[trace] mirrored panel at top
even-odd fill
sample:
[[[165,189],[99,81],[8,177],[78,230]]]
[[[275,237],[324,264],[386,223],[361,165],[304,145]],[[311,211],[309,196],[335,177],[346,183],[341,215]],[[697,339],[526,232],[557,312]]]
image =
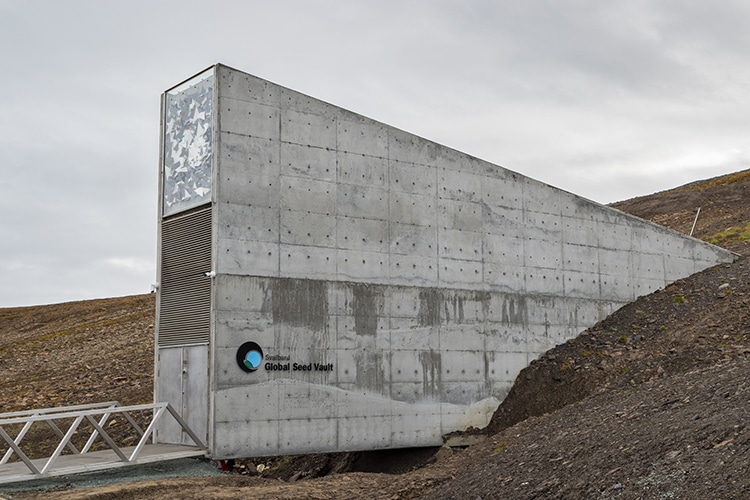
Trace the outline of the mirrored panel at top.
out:
[[[210,202],[212,186],[212,156],[214,69],[211,68],[165,93],[164,105],[163,198],[163,217],[169,216]]]

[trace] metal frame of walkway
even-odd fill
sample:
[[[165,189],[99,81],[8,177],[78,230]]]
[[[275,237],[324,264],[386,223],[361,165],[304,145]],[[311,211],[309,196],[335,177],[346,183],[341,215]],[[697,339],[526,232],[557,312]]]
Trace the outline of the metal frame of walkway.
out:
[[[207,447],[168,403],[158,403],[128,406],[122,406],[115,401],[101,403],[13,412],[0,414],[0,450],[6,450],[0,461],[0,484],[63,475],[100,470],[129,465],[187,457],[207,455]],[[60,440],[50,457],[31,459],[23,450],[23,440],[34,425],[49,427]],[[171,415],[193,442],[195,446],[157,444],[149,443],[158,422],[167,415]],[[119,446],[107,432],[104,427],[114,414],[121,416],[140,438],[135,446]],[[72,442],[72,438],[81,439],[77,432],[85,428],[92,430],[80,451]],[[134,412],[151,415],[148,425],[144,431],[132,416]],[[93,445],[101,441],[109,448],[91,452]],[[8,433],[7,428],[16,430],[21,427],[14,438]],[[14,461],[10,461],[13,454],[18,458]],[[71,421],[65,432],[61,430]],[[88,425],[81,426],[85,421]]]

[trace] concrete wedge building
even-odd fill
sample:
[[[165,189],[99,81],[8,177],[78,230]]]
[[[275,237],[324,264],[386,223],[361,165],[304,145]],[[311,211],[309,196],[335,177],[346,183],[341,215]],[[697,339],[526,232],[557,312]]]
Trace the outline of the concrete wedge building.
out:
[[[546,350],[574,336],[632,300],[703,269],[735,258],[731,253],[384,124],[222,65],[216,65],[164,93],[162,102],[155,400],[170,402],[209,445],[211,456],[223,458],[439,445],[447,432],[485,426],[521,369]],[[158,442],[181,443],[187,440],[179,427],[162,426],[156,433]]]

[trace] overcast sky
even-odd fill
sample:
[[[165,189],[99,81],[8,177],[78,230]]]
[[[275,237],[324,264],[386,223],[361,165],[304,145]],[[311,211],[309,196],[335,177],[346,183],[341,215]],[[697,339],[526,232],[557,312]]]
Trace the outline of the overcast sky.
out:
[[[145,293],[155,281],[159,112],[160,93],[210,65],[220,62],[602,203],[613,202],[750,167],[750,1],[720,1],[411,0],[317,1],[0,0],[0,162],[0,308]]]

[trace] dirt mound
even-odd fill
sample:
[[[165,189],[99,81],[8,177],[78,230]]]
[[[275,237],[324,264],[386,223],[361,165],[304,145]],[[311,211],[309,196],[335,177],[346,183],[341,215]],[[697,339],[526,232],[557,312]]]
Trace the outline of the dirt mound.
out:
[[[232,498],[250,495],[271,498],[454,498],[460,496],[491,498],[745,498],[750,495],[750,481],[744,473],[750,463],[750,439],[745,428],[750,389],[746,381],[750,373],[750,262],[743,259],[733,264],[717,266],[637,300],[569,342],[554,348],[521,372],[511,392],[495,414],[483,443],[466,449],[441,449],[408,453],[315,455],[270,461],[263,477],[229,474],[222,477],[169,480],[117,485],[95,490],[13,494],[18,498],[41,496],[48,498],[173,498],[178,487],[182,498]],[[148,402],[152,399],[154,297],[150,295],[26,308],[0,309],[0,411],[118,399],[124,403]],[[612,206],[688,234],[698,209],[702,207],[694,235],[750,256],[750,170],[619,203]],[[248,471],[259,462],[238,461],[237,470]]]
[[[505,498],[510,499],[543,498],[748,498],[750,483],[746,476],[750,438],[746,419],[750,385],[746,382],[750,371],[750,360],[739,358],[699,370],[656,379],[636,386],[604,391],[550,414],[528,419],[495,435],[489,440],[464,452],[449,479],[439,487],[428,490],[430,498]]]
[[[689,184],[675,189],[611,204],[612,207],[689,235],[695,222],[694,237],[723,247],[743,255],[750,255],[750,169],[735,173]]]
[[[596,392],[623,388],[717,364],[750,352],[750,261],[743,259],[735,263],[714,267],[641,298],[617,311],[609,317],[575,338],[547,352],[520,373],[511,391],[494,415],[489,427],[490,433],[495,433],[528,417],[541,415],[578,401]]]

